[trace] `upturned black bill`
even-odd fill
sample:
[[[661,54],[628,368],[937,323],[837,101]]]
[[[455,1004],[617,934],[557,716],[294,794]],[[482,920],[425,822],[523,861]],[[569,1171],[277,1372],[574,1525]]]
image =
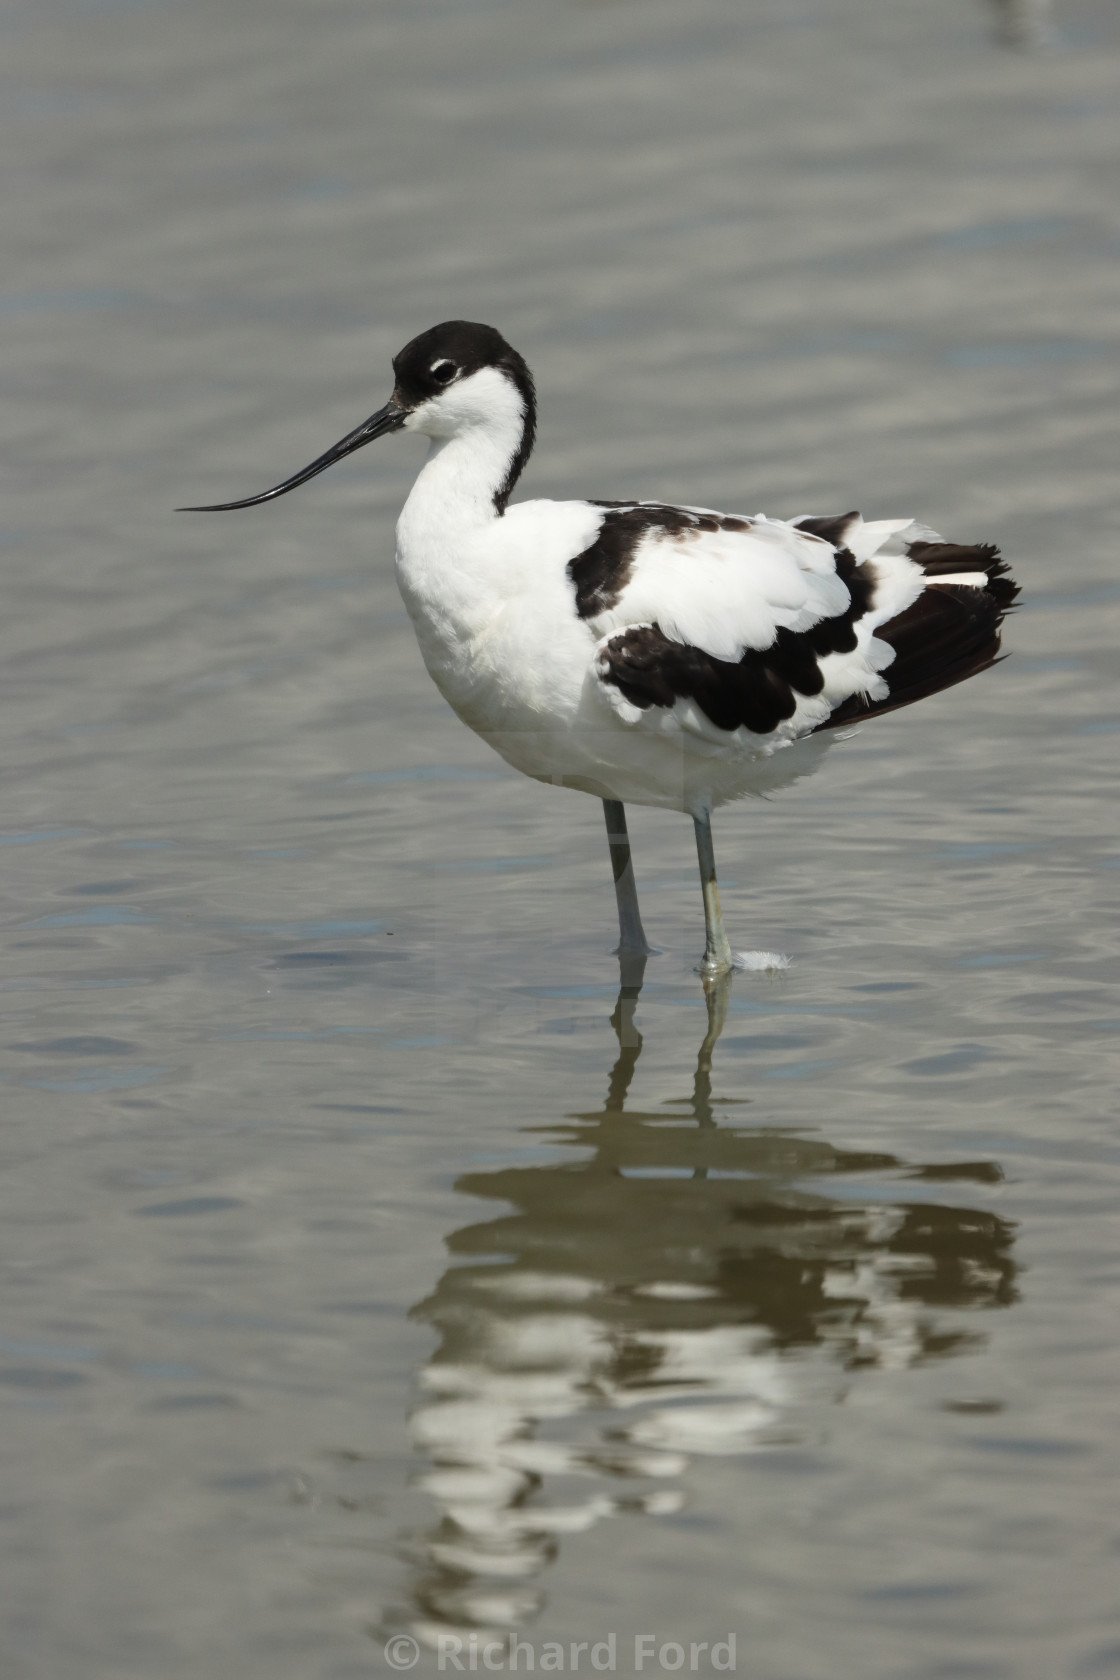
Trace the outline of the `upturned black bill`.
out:
[[[280,496],[298,487],[374,439],[398,430],[403,427],[408,411],[392,400],[309,465],[286,480],[260,494],[241,500],[228,503],[179,508],[174,511],[230,511],[255,506]]]

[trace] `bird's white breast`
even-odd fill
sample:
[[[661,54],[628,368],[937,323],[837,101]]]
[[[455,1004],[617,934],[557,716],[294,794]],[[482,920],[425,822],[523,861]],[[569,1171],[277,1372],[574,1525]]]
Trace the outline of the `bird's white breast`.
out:
[[[576,615],[566,562],[592,540],[601,515],[586,503],[524,502],[509,508],[504,516],[457,521],[413,492],[398,525],[397,578],[430,675],[460,717],[479,732],[560,726],[577,709],[595,638]]]

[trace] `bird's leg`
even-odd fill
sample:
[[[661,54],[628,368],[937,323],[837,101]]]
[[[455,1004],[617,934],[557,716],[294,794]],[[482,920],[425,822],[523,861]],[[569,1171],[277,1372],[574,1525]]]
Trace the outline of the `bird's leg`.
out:
[[[732,969],[732,955],[722,916],[718,890],[709,810],[705,808],[693,815],[704,905],[706,934],[706,947],[700,973],[706,978],[724,974]]]
[[[620,931],[620,941],[617,951],[620,956],[651,954],[651,949],[645,937],[640,916],[624,807],[621,801],[603,799],[603,804],[612,864]]]

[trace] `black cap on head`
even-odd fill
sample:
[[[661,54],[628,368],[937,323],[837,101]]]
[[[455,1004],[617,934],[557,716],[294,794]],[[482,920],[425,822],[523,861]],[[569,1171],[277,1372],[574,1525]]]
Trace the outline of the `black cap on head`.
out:
[[[522,395],[528,412],[534,409],[533,381],[525,361],[505,340],[497,330],[485,324],[456,320],[441,323],[423,332],[407,344],[393,359],[397,396],[406,407],[413,408],[437,394],[455,380],[488,367],[496,367],[507,373]]]

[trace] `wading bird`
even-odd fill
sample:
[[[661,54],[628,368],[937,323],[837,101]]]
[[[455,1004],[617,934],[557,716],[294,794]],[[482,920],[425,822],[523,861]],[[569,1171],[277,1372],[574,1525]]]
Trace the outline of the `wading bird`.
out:
[[[418,335],[394,359],[395,388],[387,404],[304,469],[256,497],[187,511],[225,511],[255,506],[290,491],[376,438],[401,430],[426,435],[430,450],[397,523],[396,575],[429,673],[457,714],[520,772],[603,799],[624,955],[648,952],[639,912],[624,807],[629,802],[686,811],[695,825],[706,925],[702,974],[720,976],[735,965],[720,911],[711,829],[713,807],[792,781],[814,764],[835,729],[901,707],[987,669],[999,656],[1001,622],[1018,592],[994,546],[953,545],[909,518],[866,522],[857,513],[778,520],[642,501],[509,501],[534,444],[536,413],[534,383],[524,359],[489,325],[451,320]]]

